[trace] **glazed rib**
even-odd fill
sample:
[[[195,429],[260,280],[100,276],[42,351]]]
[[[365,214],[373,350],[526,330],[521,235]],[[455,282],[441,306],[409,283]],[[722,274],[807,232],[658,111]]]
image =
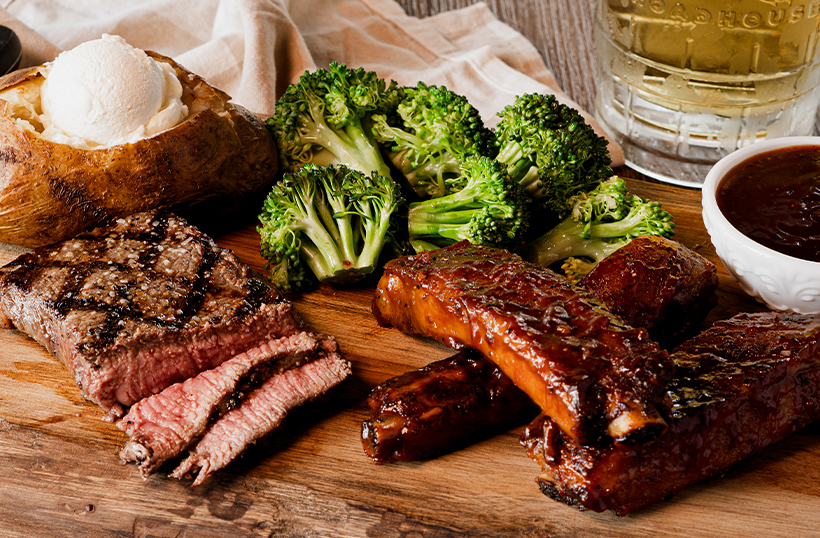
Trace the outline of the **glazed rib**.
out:
[[[373,312],[380,324],[394,326],[405,332],[433,337],[454,348],[471,347],[493,362],[572,438],[585,442],[608,434],[620,443],[644,442],[661,434],[666,426],[658,410],[664,407],[664,390],[671,377],[672,365],[667,354],[649,339],[646,330],[632,328],[550,270],[527,263],[507,251],[475,246],[463,242],[446,248],[394,260],[387,265],[373,301]]]
[[[700,328],[701,323],[717,301],[715,291],[718,286],[717,270],[714,264],[694,251],[675,241],[659,236],[640,236],[601,261],[580,281],[579,286],[606,305],[608,309],[631,326],[647,328],[651,338],[665,349],[671,349]]]
[[[519,389],[491,362],[473,350],[465,350],[451,357],[387,380],[372,391],[368,398],[372,417],[362,423],[361,438],[365,453],[377,463],[425,459],[465,446],[474,441],[515,426],[534,417],[536,408],[529,397]],[[710,261],[679,243],[659,236],[643,236],[634,240],[605,259],[581,281],[580,286],[633,326],[645,326],[655,341],[671,343],[690,330],[699,326],[715,301],[717,283],[716,268]]]
[[[449,358],[391,379],[380,385],[369,394],[368,403],[371,410],[371,418],[363,422],[361,439],[366,454],[378,463],[396,461],[412,461],[428,458],[467,444],[475,438],[528,421],[538,413],[538,406],[492,363],[473,350],[466,349]]]
[[[537,481],[542,491],[552,498],[585,510],[603,511],[609,509],[621,516],[662,499],[688,485],[717,474],[734,464],[820,418],[820,316],[813,316],[767,312],[756,314],[742,314],[714,326],[681,345],[672,355],[677,370],[669,390],[672,405],[669,416],[669,428],[665,434],[639,451],[621,449],[610,442],[582,444],[565,435],[551,419],[542,416],[530,425],[521,439],[529,454],[543,469]]]

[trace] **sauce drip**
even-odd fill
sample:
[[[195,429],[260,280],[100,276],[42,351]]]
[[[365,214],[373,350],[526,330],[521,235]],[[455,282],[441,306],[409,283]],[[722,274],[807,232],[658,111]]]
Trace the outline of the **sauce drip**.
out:
[[[820,146],[799,146],[771,151],[751,158],[736,166],[721,181],[715,194],[718,207],[730,223],[746,236],[771,249],[793,257],[820,263]]]

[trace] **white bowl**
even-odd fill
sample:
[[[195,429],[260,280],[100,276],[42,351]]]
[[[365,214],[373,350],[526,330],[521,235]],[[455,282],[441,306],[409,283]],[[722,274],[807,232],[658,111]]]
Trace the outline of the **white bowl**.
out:
[[[730,224],[718,207],[715,196],[716,190],[723,177],[737,165],[753,156],[773,150],[796,146],[820,146],[820,137],[786,137],[759,142],[741,149],[721,159],[709,172],[702,187],[703,220],[718,255],[726,269],[744,291],[772,309],[791,311],[808,314],[820,313],[820,263],[804,260],[783,254],[759,244],[743,234]]]

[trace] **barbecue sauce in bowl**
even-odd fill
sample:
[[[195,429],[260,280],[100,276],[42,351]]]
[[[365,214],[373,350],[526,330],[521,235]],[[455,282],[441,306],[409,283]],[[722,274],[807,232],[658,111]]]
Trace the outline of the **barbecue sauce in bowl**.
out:
[[[797,146],[774,150],[753,157],[741,163],[728,172],[720,182],[715,194],[718,207],[728,221],[744,235],[773,250],[793,257],[820,263],[820,146]]]

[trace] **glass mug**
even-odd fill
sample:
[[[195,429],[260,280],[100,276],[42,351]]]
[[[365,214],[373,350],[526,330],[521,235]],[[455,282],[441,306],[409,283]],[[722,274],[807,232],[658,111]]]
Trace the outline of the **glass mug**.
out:
[[[688,186],[700,186],[712,164],[732,151],[763,139],[812,134],[820,95],[819,0],[597,0],[596,32],[597,74],[596,117],[607,132],[622,145],[628,165],[654,178]]]

